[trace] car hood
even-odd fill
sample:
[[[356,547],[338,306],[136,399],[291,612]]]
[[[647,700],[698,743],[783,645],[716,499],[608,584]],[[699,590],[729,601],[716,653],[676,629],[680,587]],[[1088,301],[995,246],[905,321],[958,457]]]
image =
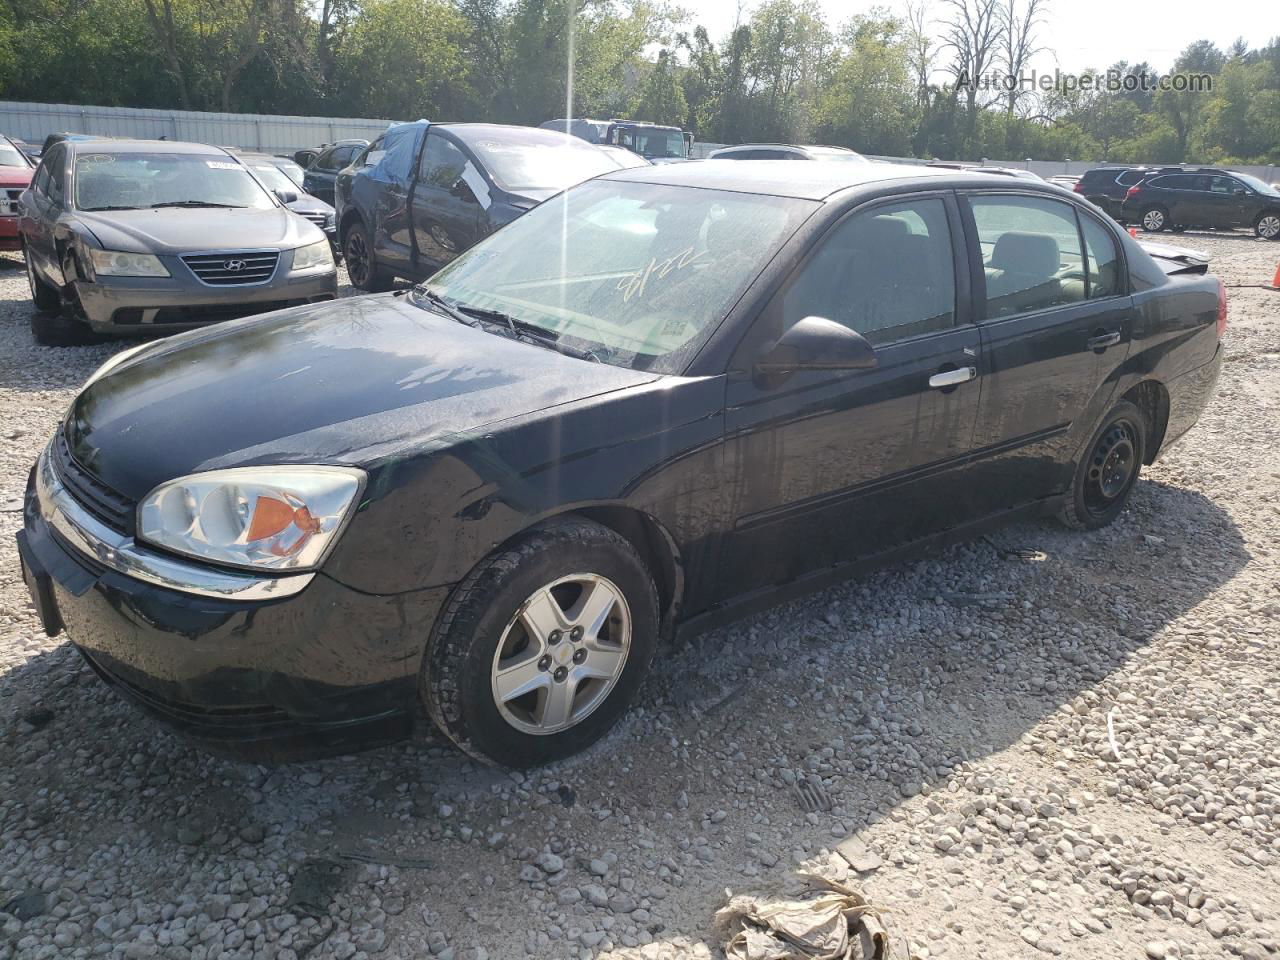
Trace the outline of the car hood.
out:
[[[288,209],[295,213],[302,214],[329,214],[334,213],[334,207],[322,200],[310,195],[301,195],[299,199],[288,204]]]
[[[654,374],[585,361],[468,326],[417,307],[401,294],[339,300],[232,322],[154,343],[89,385],[72,404],[66,434],[76,460],[109,486],[136,500],[162,482],[198,471],[262,463],[317,463],[371,466],[389,458],[400,458],[452,434],[472,431],[520,414],[543,410],[657,379]]]
[[[174,255],[196,251],[267,249],[286,249],[323,239],[323,234],[315,225],[280,207],[266,209],[170,208],[101,212],[77,211],[75,216],[106,249]]]

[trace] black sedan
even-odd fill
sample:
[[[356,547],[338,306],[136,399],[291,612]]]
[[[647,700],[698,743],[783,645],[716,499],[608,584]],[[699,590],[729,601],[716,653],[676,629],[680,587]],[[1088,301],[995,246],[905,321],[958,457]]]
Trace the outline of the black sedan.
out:
[[[658,647],[680,626],[686,631],[1011,518],[1052,514],[1074,529],[1099,528],[1120,516],[1142,469],[1194,424],[1217,382],[1226,309],[1222,286],[1195,258],[1154,259],[1088,203],[1049,185],[916,166],[749,162],[634,168],[591,181],[535,208],[412,290],[284,311],[135,348],[108,361],[83,389],[31,473],[19,546],[26,579],[48,633],[66,631],[104,681],[203,742],[264,758],[372,745],[433,721],[468,753],[522,767],[567,756],[602,736],[628,708]]]

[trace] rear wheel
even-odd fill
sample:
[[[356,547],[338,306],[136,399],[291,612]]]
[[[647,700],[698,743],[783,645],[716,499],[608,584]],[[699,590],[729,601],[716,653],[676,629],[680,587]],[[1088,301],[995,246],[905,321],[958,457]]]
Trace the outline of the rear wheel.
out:
[[[529,767],[568,757],[595,742],[617,722],[637,692],[656,648],[659,624],[657,594],[650,574],[631,544],[612,530],[583,519],[565,519],[534,530],[486,559],[453,591],[428,644],[420,680],[420,695],[427,713],[458,746],[480,759],[512,767]]]
[[[384,292],[392,288],[394,278],[379,266],[364,223],[357,222],[348,228],[343,247],[343,253],[349,278],[354,287],[369,292]]]
[[[1259,216],[1254,225],[1255,235],[1261,239],[1270,240],[1280,240],[1280,212],[1265,212]]]
[[[1165,229],[1167,225],[1167,212],[1163,207],[1155,206],[1146,209],[1142,214],[1141,221],[1144,230],[1150,232],[1159,232]]]
[[[1145,458],[1148,429],[1144,413],[1132,403],[1123,400],[1113,408],[1091,439],[1084,455],[1078,463],[1069,497],[1060,514],[1063,524],[1074,529],[1095,529],[1110,524],[1121,513],[1138,478]]]

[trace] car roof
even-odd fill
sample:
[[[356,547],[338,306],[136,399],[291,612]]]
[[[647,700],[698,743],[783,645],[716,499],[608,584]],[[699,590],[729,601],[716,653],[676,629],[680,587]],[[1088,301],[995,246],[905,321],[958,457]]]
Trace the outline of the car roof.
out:
[[[1010,186],[1010,177],[905,164],[874,163],[858,164],[820,164],[798,160],[765,160],[721,161],[709,159],[695,162],[631,168],[601,175],[598,179],[693,187],[821,201],[846,189],[898,180],[947,181],[971,185],[976,181]],[[1019,181],[1019,185],[1033,186],[1034,181]]]
[[[224,148],[207,144],[177,141],[143,140],[104,140],[86,141],[64,141],[65,145],[73,149],[82,149],[87,152],[98,153],[137,153],[214,154],[232,155]]]
[[[465,143],[488,138],[500,139],[511,142],[571,145],[594,146],[585,140],[562,131],[536,127],[473,122],[430,123],[430,127],[439,127],[452,133]]]

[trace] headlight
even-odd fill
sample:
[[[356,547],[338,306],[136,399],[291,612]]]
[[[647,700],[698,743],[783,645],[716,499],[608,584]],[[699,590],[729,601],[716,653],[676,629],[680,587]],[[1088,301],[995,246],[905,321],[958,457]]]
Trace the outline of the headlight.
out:
[[[89,252],[95,274],[103,276],[160,277],[168,277],[172,275],[155,255],[92,249]]]
[[[227,469],[196,474],[158,486],[137,507],[138,538],[178,553],[237,567],[295,572],[317,568],[347,523],[365,479],[362,470],[342,467],[281,465]]]
[[[97,368],[85,382],[81,389],[85,389],[97,380],[104,376],[113,369],[146,348],[154,345],[153,341],[137,345],[114,355]]]
[[[333,266],[333,259],[328,239],[295,249],[293,259],[293,270],[297,271],[324,266]]]

